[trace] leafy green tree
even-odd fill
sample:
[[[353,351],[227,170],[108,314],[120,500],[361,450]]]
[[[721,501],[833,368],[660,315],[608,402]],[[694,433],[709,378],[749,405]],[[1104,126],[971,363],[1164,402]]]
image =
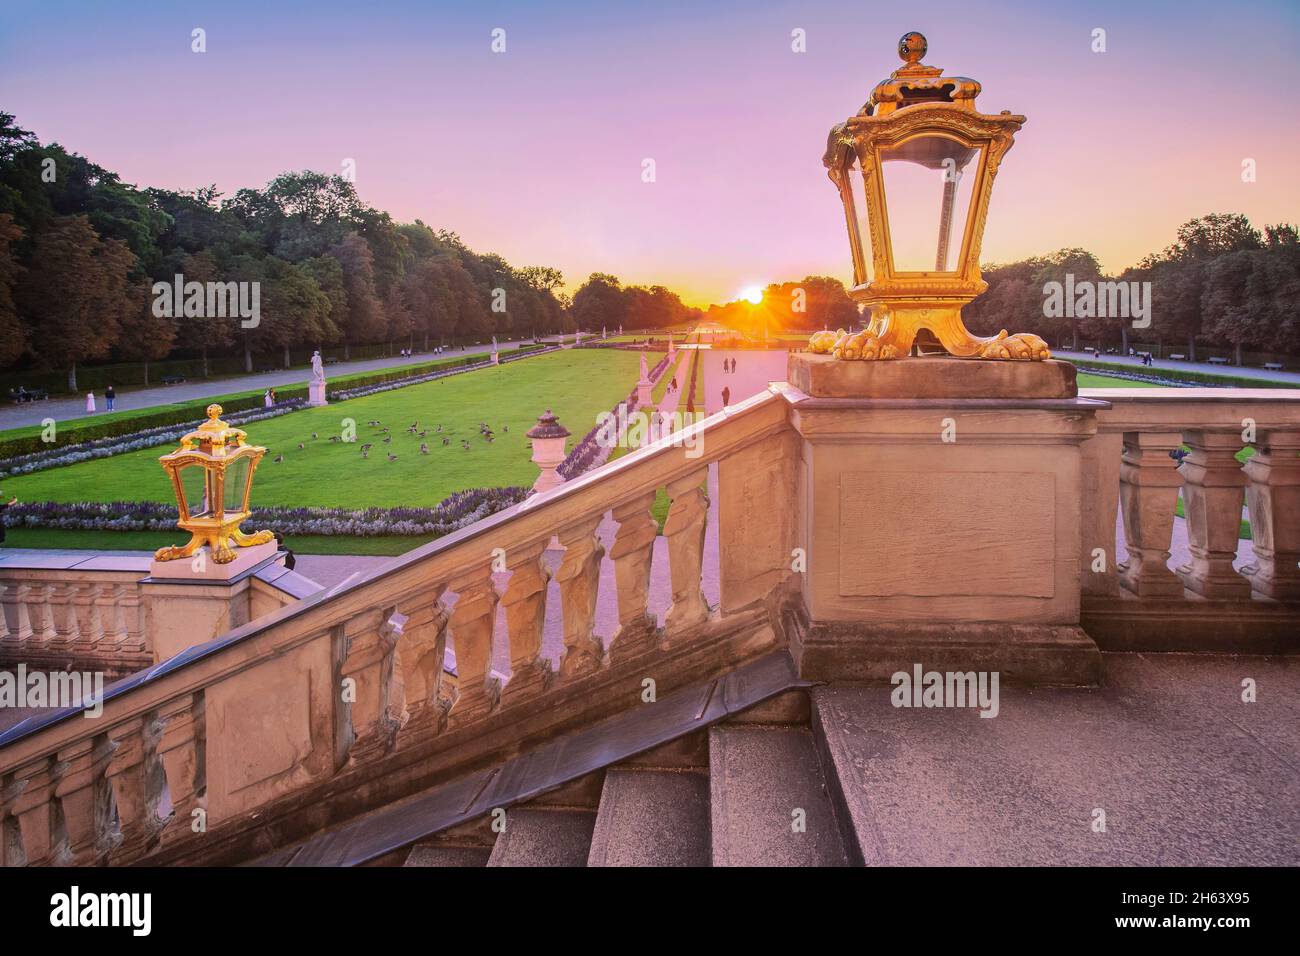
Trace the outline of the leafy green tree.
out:
[[[69,391],[77,392],[76,371],[78,363],[106,357],[118,338],[123,314],[131,305],[129,290],[136,260],[124,241],[116,239],[101,240],[85,216],[56,217],[37,239],[33,259],[19,286],[18,304],[28,324],[34,357],[43,368],[67,370]]]

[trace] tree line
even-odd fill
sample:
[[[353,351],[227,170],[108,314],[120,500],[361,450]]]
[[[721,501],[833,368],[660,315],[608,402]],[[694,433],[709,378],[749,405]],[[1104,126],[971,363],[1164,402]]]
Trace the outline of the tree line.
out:
[[[1231,351],[1240,365],[1243,350],[1293,355],[1300,354],[1300,239],[1294,226],[1282,224],[1256,229],[1244,215],[1210,214],[1183,223],[1172,244],[1113,277],[1104,276],[1096,257],[1088,250],[1073,248],[1004,265],[982,267],[989,289],[963,310],[963,319],[971,330],[990,335],[1000,329],[1037,333],[1050,343],[1077,348],[1084,342],[1127,351],[1132,343],[1176,345],[1195,361],[1198,345]],[[1110,282],[1131,283],[1149,283],[1149,326],[1134,328],[1132,316],[1098,315],[1099,307],[1071,309],[1074,314],[1047,314],[1061,311],[1045,308],[1052,282],[1064,286],[1068,275],[1073,288]]]
[[[207,376],[209,355],[242,352],[245,371],[253,371],[253,354],[279,353],[288,367],[290,348],[338,346],[347,358],[353,346],[384,343],[428,350],[431,344],[497,335],[520,338],[623,323],[656,326],[682,320],[688,310],[663,287],[623,289],[612,276],[592,276],[571,304],[562,291],[564,275],[549,266],[514,267],[498,255],[470,250],[455,233],[420,222],[401,223],[362,202],[348,178],[309,171],[283,173],[261,189],[245,188],[224,199],[213,186],[184,191],[137,187],[56,143],[42,144],[10,114],[0,112],[0,367],[66,371],[69,389],[75,391],[77,365],[107,360],[146,363],[160,361],[180,349],[199,353]],[[259,282],[261,312],[255,327],[214,315],[157,314],[153,284],[172,283],[178,274],[188,283]],[[619,308],[601,314],[599,290],[609,283],[620,289]]]

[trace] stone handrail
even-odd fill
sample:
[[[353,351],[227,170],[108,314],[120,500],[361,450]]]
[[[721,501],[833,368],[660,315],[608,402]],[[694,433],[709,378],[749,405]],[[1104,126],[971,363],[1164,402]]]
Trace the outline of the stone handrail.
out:
[[[306,813],[316,826],[358,811],[359,800],[396,799],[453,768],[510,752],[563,727],[611,713],[638,699],[715,673],[768,649],[778,640],[772,623],[791,548],[792,522],[783,519],[733,531],[723,543],[747,553],[742,570],[723,572],[721,609],[710,608],[701,590],[709,464],[718,462],[722,490],[787,487],[793,463],[786,406],[778,392],[769,391],[592,472],[389,562],[369,575],[295,602],[109,687],[98,718],[82,719],[80,708],[48,713],[0,733],[0,865],[241,859],[260,846],[258,829]],[[657,526],[650,509],[660,488],[672,499],[664,531],[673,598],[660,628],[647,605]],[[540,654],[550,573],[541,556],[554,537],[565,550],[556,577],[562,602],[564,652],[557,670]],[[613,561],[619,624],[604,646],[593,632],[602,560]],[[507,680],[492,670],[498,604],[503,605],[512,674]],[[608,513],[618,525],[608,556],[595,531]],[[454,682],[442,669],[449,640],[457,662]],[[491,575],[509,570],[509,583],[499,596]]]
[[[1195,648],[1240,648],[1247,633],[1264,642],[1248,646],[1270,649],[1262,619],[1290,626],[1278,603],[1300,601],[1300,390],[1195,388],[1174,390],[1123,388],[1079,390],[1081,395],[1105,400],[1111,406],[1097,413],[1098,433],[1082,447],[1089,500],[1084,508],[1081,562],[1085,603],[1084,625],[1103,646],[1151,649],[1178,646],[1171,635],[1179,631]],[[1185,513],[1190,563],[1172,570],[1168,567],[1175,515],[1180,494]],[[1249,517],[1255,563],[1236,571],[1243,500]],[[1129,560],[1116,564],[1116,513],[1121,512]],[[1236,457],[1247,445],[1255,450],[1244,464]],[[1170,453],[1186,448],[1181,463]],[[1165,619],[1164,637],[1157,618]]]

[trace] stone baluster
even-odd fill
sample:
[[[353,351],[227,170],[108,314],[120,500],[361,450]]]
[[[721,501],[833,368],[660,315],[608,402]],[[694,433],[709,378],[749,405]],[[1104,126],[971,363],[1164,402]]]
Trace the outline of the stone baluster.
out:
[[[706,466],[669,484],[667,490],[672,501],[664,531],[668,547],[673,600],[665,619],[666,630],[671,633],[707,621],[709,614],[709,607],[701,589],[703,555],[708,509],[708,499],[704,486],[708,473]]]
[[[1122,585],[1139,596],[1180,596],[1183,592],[1183,583],[1168,567],[1176,505],[1182,477],[1170,452],[1182,446],[1182,435],[1175,432],[1131,432],[1125,434],[1120,474],[1120,496],[1128,559],[1120,568]]]
[[[653,642],[656,626],[655,618],[647,608],[654,544],[658,535],[658,526],[650,511],[655,499],[655,492],[650,492],[614,508],[611,513],[618,526],[610,554],[615,566],[619,627],[611,642],[611,653],[617,657],[637,652]]]
[[[507,551],[506,566],[512,575],[500,600],[505,609],[511,664],[511,676],[504,691],[508,702],[513,703],[544,691],[552,679],[550,662],[541,658],[541,647],[545,624],[547,587],[551,575],[541,558],[547,541],[540,541],[529,545],[512,547]]]
[[[28,607],[32,631],[28,646],[34,650],[41,650],[50,646],[57,638],[51,595],[53,591],[53,586],[46,584],[33,585],[30,591],[31,597]]]
[[[117,644],[119,651],[128,654],[143,654],[152,650],[151,642],[143,621],[143,612],[140,589],[135,585],[120,585],[114,589],[114,632],[122,635]]]
[[[1254,591],[1263,596],[1279,600],[1300,600],[1300,431],[1265,431],[1260,435],[1255,454],[1248,459],[1244,469],[1249,483],[1247,487],[1248,511],[1251,524],[1255,560],[1251,567],[1244,569]]]
[[[65,845],[56,849],[56,863],[81,866],[92,864],[100,853],[106,849],[107,791],[105,772],[110,756],[106,738],[87,736],[59,751],[55,769],[57,782],[54,793],[60,802],[61,817],[66,841]]]
[[[1116,598],[1119,593],[1119,577],[1117,562],[1116,518],[1119,512],[1123,434],[1111,432],[1098,432],[1080,446],[1084,487],[1083,491],[1080,574],[1082,594]]]
[[[44,865],[51,862],[54,851],[54,789],[56,782],[53,760],[49,755],[36,759],[15,771],[10,786],[10,795],[7,800],[10,815],[17,820],[18,845],[6,849],[6,865]]]
[[[157,725],[155,719],[136,716],[108,730],[110,756],[106,771],[117,810],[118,832],[108,841],[113,845],[110,862],[128,862],[142,856],[152,845],[164,822],[157,815],[165,776],[156,761]]]
[[[597,515],[562,529],[557,535],[564,550],[564,556],[556,575],[561,591],[564,651],[560,669],[563,678],[573,677],[599,669],[603,658],[602,642],[593,634],[599,588],[600,566],[604,550],[597,534],[603,515]]]
[[[345,694],[344,701],[349,703],[349,757],[353,760],[363,760],[387,752],[394,744],[396,735],[406,718],[404,693],[396,651],[407,620],[406,616],[390,608],[356,615],[344,624],[345,649],[339,673],[342,681],[349,682],[350,692]]]
[[[103,651],[104,631],[98,596],[103,588],[93,582],[84,582],[78,587],[74,600],[77,614],[78,636],[74,652],[81,657]]]
[[[16,643],[8,622],[7,606],[11,603],[7,598],[14,587],[0,579],[0,652],[4,651],[11,645]]]
[[[162,705],[158,711],[161,733],[158,744],[158,755],[163,767],[172,806],[172,815],[166,823],[162,836],[165,843],[195,832],[195,810],[206,810],[206,742],[205,697],[201,691],[194,694],[185,694]]]
[[[1186,588],[1208,598],[1244,598],[1249,596],[1250,583],[1234,569],[1247,476],[1235,456],[1243,445],[1239,434],[1194,429],[1184,432],[1183,437],[1190,450],[1179,467],[1184,481],[1182,491],[1191,560],[1188,564],[1178,568],[1177,573]]]
[[[493,584],[491,565],[485,562],[481,566],[451,581],[448,586],[458,595],[449,623],[455,655],[458,684],[458,698],[452,709],[451,718],[454,722],[464,723],[480,718],[496,708],[499,702],[501,689],[499,678],[492,670],[493,643],[498,596]]]
[[[441,729],[452,701],[450,688],[444,686],[443,681],[449,612],[439,599],[419,605],[411,610],[402,640],[398,646],[398,659],[402,674],[406,708],[410,718],[403,732],[403,738],[431,727],[435,733]],[[440,595],[443,589],[435,587],[434,594]]]
[[[78,588],[76,584],[68,582],[60,582],[51,586],[49,599],[52,606],[52,617],[56,631],[55,635],[48,645],[48,650],[69,654],[78,643],[80,636],[80,629],[77,614],[76,596]]]

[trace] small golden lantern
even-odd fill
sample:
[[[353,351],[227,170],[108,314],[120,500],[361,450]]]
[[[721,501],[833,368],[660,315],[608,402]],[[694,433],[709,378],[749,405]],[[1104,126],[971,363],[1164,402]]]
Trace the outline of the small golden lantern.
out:
[[[928,48],[925,37],[915,31],[900,38],[898,51],[905,64],[876,86],[862,111],[832,129],[823,162],[839,192],[846,214],[854,274],[850,295],[870,312],[863,333],[816,333],[810,343],[811,350],[851,359],[884,359],[905,356],[912,350],[985,358],[1043,360],[1050,356],[1045,342],[1033,334],[974,336],[962,325],[961,307],[987,289],[979,270],[980,249],[994,176],[1026,117],[1003,112],[997,116],[978,113],[974,106],[981,84],[967,77],[944,76],[941,69],[920,63]]]
[[[208,420],[182,438],[180,449],[159,459],[171,479],[179,508],[178,527],[191,532],[191,540],[185,545],[160,548],[155,554],[156,561],[166,561],[191,557],[203,544],[207,544],[215,562],[223,565],[236,559],[235,548],[259,545],[273,540],[274,534],[268,529],[245,535],[238,527],[249,516],[249,502],[254,470],[267,449],[246,443],[246,433],[221,421],[222,406],[213,403],[206,408]]]

